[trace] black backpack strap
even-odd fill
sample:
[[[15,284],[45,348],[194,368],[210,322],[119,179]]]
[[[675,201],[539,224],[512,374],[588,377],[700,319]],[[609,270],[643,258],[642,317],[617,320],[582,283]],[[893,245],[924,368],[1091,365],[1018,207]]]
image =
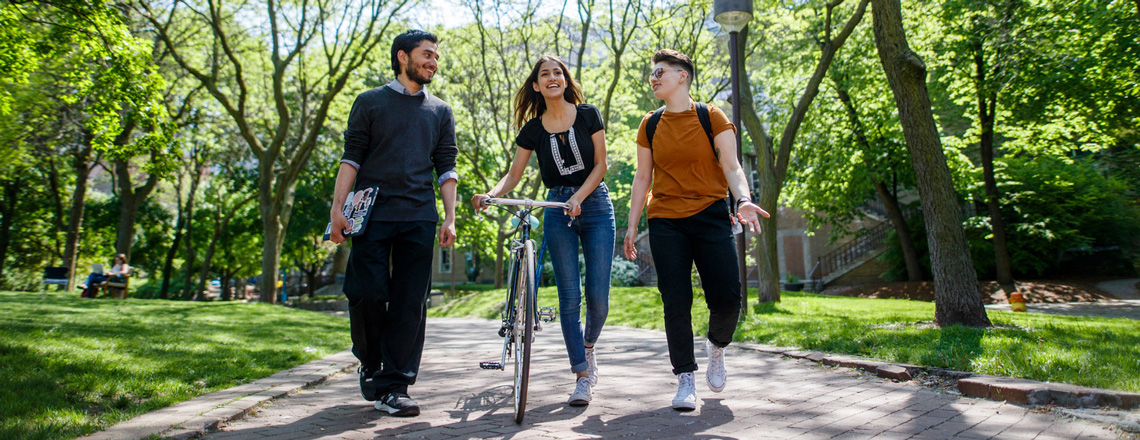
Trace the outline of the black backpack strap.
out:
[[[714,143],[713,130],[709,111],[706,104],[702,102],[696,102],[695,107],[698,118],[708,138],[711,147],[713,148],[714,154],[719,161],[719,155]]]
[[[650,149],[652,150],[652,145],[653,139],[656,129],[665,110],[665,106],[662,106],[653,113],[649,118],[646,125],[646,133],[649,144]]]
[[[695,105],[697,116],[708,138],[710,145],[713,149],[714,155],[719,162],[719,153],[715,146],[714,141],[713,132],[710,114],[706,104],[702,102],[696,102]],[[736,202],[729,191],[726,200],[729,205],[728,207],[731,215],[735,216],[737,209]]]

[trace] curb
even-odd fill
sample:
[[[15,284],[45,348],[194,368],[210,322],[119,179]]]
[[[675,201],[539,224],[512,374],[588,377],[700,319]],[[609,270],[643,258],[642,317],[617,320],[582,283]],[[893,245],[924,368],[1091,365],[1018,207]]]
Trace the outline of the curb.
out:
[[[319,384],[336,374],[353,370],[359,363],[349,349],[330,356],[301,365],[243,385],[207,394],[161,409],[140,415],[134,418],[112,426],[105,430],[80,438],[86,440],[136,439],[155,437],[178,439],[193,439],[215,429],[222,424],[245,416],[263,404]]]
[[[941,368],[891,363],[853,356],[832,354],[759,344],[736,343],[741,348],[816,362],[824,365],[857,369],[894,381],[908,381],[920,373],[956,380],[956,388],[962,395],[1027,405],[1053,405],[1070,408],[1092,408],[1111,407],[1127,410],[1140,408],[1140,393],[1134,393],[1064,384],[978,374]]]

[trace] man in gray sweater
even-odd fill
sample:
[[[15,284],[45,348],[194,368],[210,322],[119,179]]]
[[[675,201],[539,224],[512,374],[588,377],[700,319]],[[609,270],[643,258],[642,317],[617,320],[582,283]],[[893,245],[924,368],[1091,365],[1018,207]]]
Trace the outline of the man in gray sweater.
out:
[[[430,286],[438,214],[436,209],[434,185],[438,182],[445,213],[443,223],[439,226],[438,243],[447,248],[455,242],[456,160],[457,152],[453,115],[450,106],[424,89],[438,69],[438,40],[434,34],[413,29],[396,37],[391,50],[392,68],[397,77],[390,84],[363,92],[355,99],[344,135],[345,147],[335,187],[331,218],[331,239],[338,244],[346,240],[342,232],[349,225],[342,211],[349,191],[376,187],[374,205],[362,235],[354,236],[343,290],[348,299],[353,352],[360,361],[361,394],[379,410],[398,416],[416,416],[421,410],[408,395],[408,386],[415,383],[423,348],[426,317],[426,299]]]

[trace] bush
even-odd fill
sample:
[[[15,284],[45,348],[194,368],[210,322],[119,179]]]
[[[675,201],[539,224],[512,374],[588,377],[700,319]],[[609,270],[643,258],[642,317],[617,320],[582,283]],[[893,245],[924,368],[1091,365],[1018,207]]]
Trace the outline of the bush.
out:
[[[638,278],[639,268],[635,262],[619,257],[615,256],[612,262],[611,277],[611,285],[626,287],[638,285]]]
[[[612,286],[636,286],[638,282],[637,277],[639,269],[636,263],[615,256],[612,261],[610,281]],[[543,263],[541,286],[552,286],[556,285],[554,274],[553,265],[549,260]],[[583,254],[579,254],[578,258],[579,264],[579,274],[585,274],[585,263]]]
[[[1013,271],[1017,276],[1041,276],[1047,273],[1058,273],[1063,255],[1095,248],[1116,246],[1131,247],[1140,231],[1140,210],[1129,200],[1127,186],[1114,178],[1102,176],[1088,161],[1078,160],[1070,162],[1057,157],[1039,157],[1029,158],[1007,157],[995,161],[995,174],[1002,197],[1002,208]],[[995,275],[991,225],[984,203],[984,190],[977,188],[974,200],[979,200],[978,215],[966,219],[965,227],[975,265],[980,277],[987,278]]]

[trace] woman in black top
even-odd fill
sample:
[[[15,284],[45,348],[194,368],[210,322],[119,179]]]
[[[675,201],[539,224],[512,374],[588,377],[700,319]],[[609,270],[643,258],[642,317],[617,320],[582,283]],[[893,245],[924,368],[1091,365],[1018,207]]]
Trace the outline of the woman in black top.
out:
[[[558,290],[561,325],[572,371],[576,376],[576,386],[567,403],[577,406],[587,405],[597,382],[597,368],[594,347],[608,314],[609,289],[615,232],[613,207],[603,180],[607,169],[604,124],[597,108],[584,103],[580,89],[563,62],[554,56],[544,56],[537,62],[515,98],[514,123],[520,130],[516,140],[517,148],[509,171],[489,193],[474,195],[471,203],[479,210],[483,200],[505,194],[517,185],[525,171],[532,152],[537,155],[542,180],[548,191],[547,201],[567,202],[571,209],[563,210],[546,208],[544,212],[544,235],[549,247]],[[580,243],[585,263],[585,296],[587,309],[584,333],[580,322],[582,292],[578,258]]]

